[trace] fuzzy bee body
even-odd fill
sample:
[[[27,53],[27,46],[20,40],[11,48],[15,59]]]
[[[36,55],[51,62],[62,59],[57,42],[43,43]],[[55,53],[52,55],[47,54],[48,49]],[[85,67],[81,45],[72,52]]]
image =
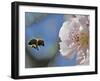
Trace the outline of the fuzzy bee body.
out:
[[[39,50],[39,46],[44,46],[44,41],[41,39],[33,39],[29,41],[28,44],[29,46],[38,50]]]

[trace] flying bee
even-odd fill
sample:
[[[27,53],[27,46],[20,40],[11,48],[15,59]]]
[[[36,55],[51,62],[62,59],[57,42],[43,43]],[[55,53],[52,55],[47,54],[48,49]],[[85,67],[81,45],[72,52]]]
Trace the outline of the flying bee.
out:
[[[38,50],[39,50],[39,46],[44,46],[44,41],[41,39],[33,39],[28,42],[28,46],[32,47],[30,48],[34,48]]]

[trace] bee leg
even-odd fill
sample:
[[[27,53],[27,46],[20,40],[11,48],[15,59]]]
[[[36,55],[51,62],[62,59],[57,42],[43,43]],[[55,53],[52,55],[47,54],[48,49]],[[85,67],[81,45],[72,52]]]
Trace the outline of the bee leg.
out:
[[[44,46],[44,44],[40,45],[43,46]]]
[[[32,47],[36,48],[36,45],[34,44],[33,43]]]
[[[39,50],[38,45],[35,49]]]
[[[36,50],[39,50],[37,43],[34,47]]]
[[[42,42],[42,46],[45,46],[44,42]]]
[[[34,44],[33,45],[34,49],[35,49],[39,50],[38,46]]]

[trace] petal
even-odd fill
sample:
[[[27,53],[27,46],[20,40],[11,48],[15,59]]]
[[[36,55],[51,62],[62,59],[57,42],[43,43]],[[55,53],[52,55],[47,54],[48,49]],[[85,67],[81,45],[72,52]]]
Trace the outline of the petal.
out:
[[[63,42],[63,40],[67,40],[67,39],[69,35],[70,30],[69,23],[70,22],[64,22],[59,32],[59,37]]]
[[[60,45],[60,51],[61,55],[67,58],[72,59],[74,55],[74,53],[76,50],[75,51],[76,48],[75,47],[71,48],[68,47],[65,43],[61,42]]]
[[[79,62],[79,64],[84,64],[84,63],[86,60],[84,55],[83,57]]]
[[[79,18],[78,16],[80,24],[85,27],[87,27],[89,23],[89,21],[88,16],[80,16]]]
[[[88,51],[83,50],[79,50],[81,51],[78,51],[76,60],[78,65],[88,65],[89,63],[89,56]]]
[[[75,21],[75,19],[74,19],[70,21],[65,21],[62,26],[59,32],[59,37],[62,41],[70,39],[68,38],[71,37],[72,32],[73,34],[79,31],[80,24],[78,23],[80,22]],[[78,19],[76,19],[76,20],[77,20]]]

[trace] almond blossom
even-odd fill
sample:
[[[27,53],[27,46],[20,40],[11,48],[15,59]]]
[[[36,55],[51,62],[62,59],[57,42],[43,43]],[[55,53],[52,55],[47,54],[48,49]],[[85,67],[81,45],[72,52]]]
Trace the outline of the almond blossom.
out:
[[[59,50],[62,56],[63,56],[68,59],[72,59],[76,53],[76,59],[77,65],[85,65],[89,64],[89,16],[87,15],[70,15],[70,18],[64,22],[59,32],[59,37],[61,41],[60,43],[59,41],[60,49],[61,50]]]

